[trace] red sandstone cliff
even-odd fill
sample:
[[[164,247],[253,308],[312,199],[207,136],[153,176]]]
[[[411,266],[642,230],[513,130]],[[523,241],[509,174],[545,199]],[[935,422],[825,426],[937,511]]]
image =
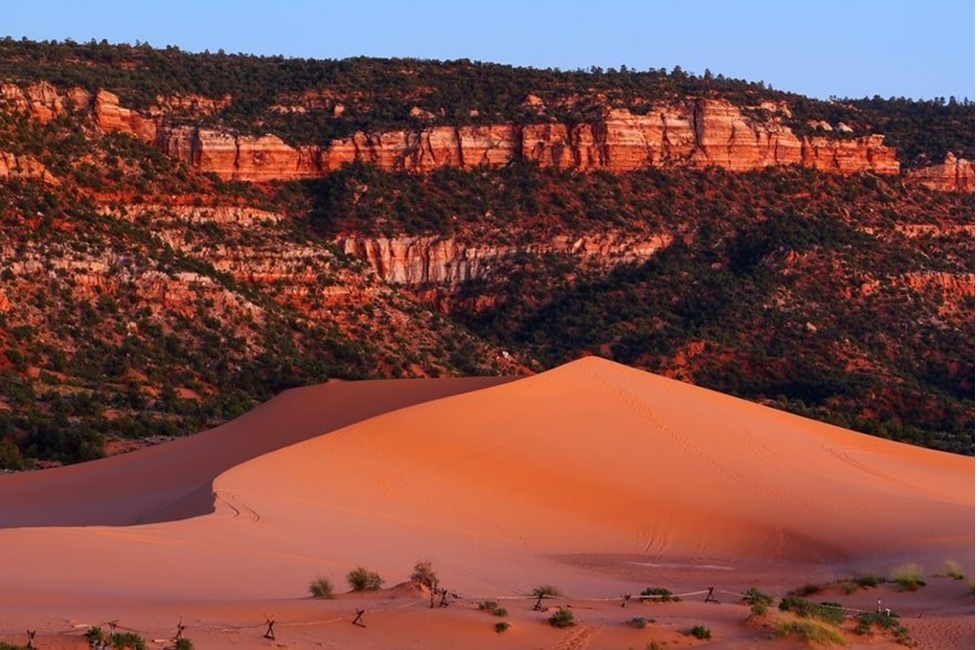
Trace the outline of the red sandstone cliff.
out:
[[[975,162],[962,159],[958,159],[950,151],[942,164],[928,167],[910,172],[910,177],[933,189],[943,191],[975,192]]]
[[[324,146],[290,146],[274,135],[246,136],[193,126],[170,126],[165,122],[169,111],[191,111],[201,115],[221,109],[230,99],[162,98],[145,114],[120,106],[118,96],[103,90],[94,95],[78,88],[62,95],[51,85],[43,82],[24,89],[12,84],[0,85],[0,99],[44,122],[64,111],[67,105],[90,112],[100,131],[130,133],[175,158],[226,179],[259,182],[317,177],[353,162],[373,164],[386,170],[425,173],[441,167],[474,168],[482,166],[499,167],[521,159],[549,168],[620,173],[650,167],[682,165],[702,167],[715,165],[738,172],[776,165],[797,164],[823,171],[846,174],[866,171],[893,175],[901,172],[894,149],[885,145],[880,134],[849,139],[797,135],[776,117],[759,119],[726,101],[698,99],[659,105],[641,116],[622,109],[610,110],[602,119],[575,124],[547,123],[523,125],[443,126],[383,132],[360,132]],[[974,162],[951,159],[942,165],[911,173],[911,177],[939,190],[974,191]]]

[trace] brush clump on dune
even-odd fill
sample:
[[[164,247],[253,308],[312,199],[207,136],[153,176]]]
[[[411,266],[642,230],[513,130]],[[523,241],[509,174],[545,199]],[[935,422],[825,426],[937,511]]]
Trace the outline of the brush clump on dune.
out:
[[[941,575],[950,577],[956,580],[963,580],[965,577],[961,565],[957,562],[953,560],[947,560],[943,563]]]
[[[569,608],[563,607],[554,612],[548,620],[549,624],[558,628],[567,628],[576,625],[574,614]]]
[[[439,584],[439,580],[430,560],[426,560],[417,562],[410,577],[410,581],[423,585],[433,592],[437,589]]]
[[[914,563],[908,563],[894,568],[891,572],[890,577],[891,581],[897,585],[899,591],[915,591],[921,587],[926,586],[923,576],[923,571],[921,567]]]
[[[309,591],[313,597],[323,599],[333,599],[335,596],[334,588],[332,583],[327,577],[319,576],[309,584]]]
[[[841,632],[831,625],[823,622],[809,619],[800,620],[790,619],[782,619],[775,624],[774,631],[777,636],[784,638],[793,636],[802,638],[810,643],[840,646],[845,646],[846,642]]]
[[[384,581],[377,572],[372,571],[362,566],[359,566],[349,572],[347,576],[347,581],[353,591],[375,591],[381,588]]]

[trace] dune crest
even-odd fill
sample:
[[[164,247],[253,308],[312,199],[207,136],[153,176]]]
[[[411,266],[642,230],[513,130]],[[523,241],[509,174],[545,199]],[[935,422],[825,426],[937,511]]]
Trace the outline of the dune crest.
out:
[[[630,553],[814,561],[834,561],[905,552],[937,543],[967,543],[972,537],[974,463],[973,459],[902,445],[818,423],[596,358],[585,358],[541,375],[381,416],[265,456],[228,471],[214,482],[217,492],[235,494],[257,511],[275,512],[281,501],[305,501],[335,520],[340,531],[349,512],[358,522],[387,522],[410,535],[438,537],[447,531],[482,544],[489,540],[536,553]]]

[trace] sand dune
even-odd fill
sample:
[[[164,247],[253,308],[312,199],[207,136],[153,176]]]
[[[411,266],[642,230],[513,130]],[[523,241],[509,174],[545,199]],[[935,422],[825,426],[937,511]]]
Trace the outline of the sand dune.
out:
[[[939,546],[970,545],[973,537],[974,459],[915,448],[835,428],[595,358],[587,358],[536,377],[383,416],[246,463],[222,475],[214,484],[219,494],[232,494],[258,512],[276,513],[282,502],[304,502],[323,516],[392,524],[412,535],[438,537],[450,531],[484,545],[488,539],[536,553],[633,553],[691,557],[708,556],[806,561],[834,561],[913,553]]]
[[[336,382],[286,391],[238,419],[195,436],[100,461],[37,472],[0,476],[0,527],[49,526],[126,525],[182,519],[214,511],[211,481],[226,469],[266,453],[376,415],[418,403],[511,381],[507,378],[470,378],[462,379]]]
[[[416,559],[431,558],[450,587],[468,595],[513,595],[550,581],[574,593],[613,596],[655,581],[681,586],[769,584],[778,588],[815,576],[845,575],[850,567],[885,567],[903,557],[927,564],[951,557],[974,570],[974,460],[894,443],[822,424],[590,357],[537,376],[492,386],[493,380],[338,384],[292,391],[225,427],[179,442],[98,463],[0,480],[0,618],[0,631],[36,615],[75,620],[100,608],[127,606],[158,627],[164,623],[150,614],[163,607],[184,612],[194,603],[253,603],[229,606],[243,622],[258,619],[271,607],[297,617],[309,579],[323,573],[340,585],[347,570],[361,564],[377,569],[392,584],[404,579]],[[140,518],[158,523],[126,526]]]

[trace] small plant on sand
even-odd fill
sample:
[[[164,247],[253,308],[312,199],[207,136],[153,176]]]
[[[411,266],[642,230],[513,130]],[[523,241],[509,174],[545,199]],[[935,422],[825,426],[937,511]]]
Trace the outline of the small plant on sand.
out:
[[[347,575],[347,581],[353,591],[371,591],[378,590],[384,582],[378,573],[361,566],[351,570]]]
[[[112,647],[117,650],[146,650],[146,644],[144,639],[137,634],[133,633],[117,633],[111,636],[110,642]]]
[[[174,650],[194,650],[194,644],[188,639],[186,638],[176,639],[173,646]]]
[[[504,607],[500,605],[495,601],[485,601],[480,603],[478,607],[480,611],[485,611],[496,616],[503,617],[508,616],[508,610]]]
[[[637,629],[646,629],[648,622],[645,617],[634,617],[629,621],[629,625]]]
[[[559,628],[567,628],[575,625],[574,614],[569,608],[562,607],[552,614],[548,621],[550,625]]]
[[[710,629],[705,626],[701,625],[697,625],[688,630],[688,634],[698,639],[703,640],[710,640],[712,637],[712,633]]]
[[[653,640],[651,640],[646,647],[646,650],[663,650],[663,648],[657,641]]]
[[[769,607],[761,602],[755,603],[750,606],[750,610],[753,616],[763,616],[767,615]]]
[[[327,577],[319,576],[309,584],[309,591],[313,597],[324,599],[332,599],[335,597],[334,590],[332,583]]]
[[[0,650],[29,650],[26,646],[13,645],[5,642],[0,641]]]
[[[649,602],[679,602],[680,598],[676,596],[669,590],[665,588],[655,587],[647,587],[640,593],[640,602],[644,603]]]
[[[914,563],[907,563],[892,570],[890,575],[891,581],[897,585],[899,591],[915,591],[926,584],[923,578],[923,572],[920,566]]]
[[[851,579],[855,584],[863,588],[874,588],[886,582],[886,579],[882,576],[872,573],[859,575]]]
[[[907,628],[900,624],[897,614],[882,612],[862,612],[858,617],[858,623],[856,628],[856,632],[861,635],[868,636],[872,635],[875,628],[886,634],[892,635],[896,641],[902,645],[911,646],[912,644]]]
[[[817,619],[837,625],[843,624],[846,617],[845,611],[840,603],[830,602],[817,603],[789,595],[780,602],[779,607],[780,611],[789,611],[808,619]]]
[[[86,632],[85,636],[91,646],[95,647],[104,645],[107,640],[106,634],[105,633],[100,626],[90,626]]]
[[[751,605],[758,604],[769,606],[774,604],[774,597],[763,592],[754,587],[752,587],[744,592],[742,599]]]
[[[959,563],[953,560],[947,560],[943,563],[941,575],[950,577],[956,580],[964,580],[965,576]]]
[[[808,583],[790,592],[789,595],[804,598],[820,593],[824,587],[814,583]]]
[[[845,646],[846,642],[840,631],[828,624],[813,620],[796,620],[782,619],[775,624],[774,632],[777,636],[785,638],[792,636],[800,637],[811,643],[828,645]]]
[[[559,597],[563,595],[557,588],[551,585],[542,585],[533,589],[531,593],[534,597],[541,598],[547,598]]]
[[[500,621],[495,624],[494,628],[497,634],[501,634],[505,632],[510,629],[511,625],[509,622],[504,621]]]
[[[428,588],[429,590],[434,591],[438,588],[439,582],[436,572],[434,570],[430,561],[420,561],[416,563],[410,578],[411,581],[422,585]]]

